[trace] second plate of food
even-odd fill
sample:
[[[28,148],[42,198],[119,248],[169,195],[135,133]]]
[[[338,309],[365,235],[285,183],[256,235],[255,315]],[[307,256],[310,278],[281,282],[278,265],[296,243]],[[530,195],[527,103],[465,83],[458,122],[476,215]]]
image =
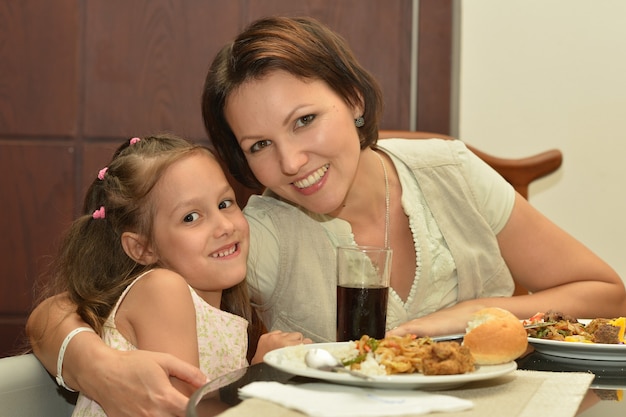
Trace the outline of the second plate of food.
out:
[[[587,360],[613,362],[617,361],[622,363],[626,362],[626,344],[614,344],[592,343],[541,339],[530,337],[527,339],[537,352],[547,355],[563,358]],[[590,319],[579,319],[578,322],[588,326]]]
[[[533,338],[529,337],[528,341],[538,352],[549,355],[565,358],[601,361],[618,361],[622,362],[626,361],[626,345],[620,344],[605,344],[591,343],[560,341]]]

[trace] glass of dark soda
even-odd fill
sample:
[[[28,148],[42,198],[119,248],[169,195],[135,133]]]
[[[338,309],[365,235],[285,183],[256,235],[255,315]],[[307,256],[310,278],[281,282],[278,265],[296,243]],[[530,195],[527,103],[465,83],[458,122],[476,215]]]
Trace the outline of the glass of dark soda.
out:
[[[387,248],[368,246],[339,246],[337,250],[337,341],[359,340],[363,334],[378,339],[384,338],[386,328],[387,304],[389,291],[392,255],[392,250]]]

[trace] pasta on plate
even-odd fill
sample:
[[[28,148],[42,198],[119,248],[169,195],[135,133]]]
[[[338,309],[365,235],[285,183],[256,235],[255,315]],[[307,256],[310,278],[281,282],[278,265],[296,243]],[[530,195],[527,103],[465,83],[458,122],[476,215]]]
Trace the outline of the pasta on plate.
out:
[[[419,373],[426,375],[452,375],[475,371],[474,360],[468,348],[463,346],[456,342],[436,342],[427,337],[418,338],[413,335],[407,335],[402,337],[392,336],[381,339],[374,339],[364,334],[361,339],[355,342],[356,353],[354,357],[344,359],[342,363],[354,370],[360,370],[368,374],[373,361],[377,367],[382,367],[387,375]]]

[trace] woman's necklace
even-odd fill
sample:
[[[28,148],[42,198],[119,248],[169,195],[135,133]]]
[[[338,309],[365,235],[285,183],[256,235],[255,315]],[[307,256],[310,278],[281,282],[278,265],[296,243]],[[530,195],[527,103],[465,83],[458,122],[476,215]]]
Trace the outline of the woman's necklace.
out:
[[[383,169],[385,185],[385,233],[384,242],[385,248],[389,248],[389,240],[390,218],[390,193],[388,175],[387,171],[386,166],[383,159],[378,152],[374,151],[376,155],[379,159],[381,163]]]

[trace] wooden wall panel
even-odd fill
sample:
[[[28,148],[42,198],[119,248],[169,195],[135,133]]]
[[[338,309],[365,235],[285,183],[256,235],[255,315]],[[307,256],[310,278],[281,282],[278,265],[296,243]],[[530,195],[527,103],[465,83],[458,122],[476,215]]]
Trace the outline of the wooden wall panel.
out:
[[[418,92],[416,122],[416,130],[448,134],[450,134],[452,65],[452,23],[453,11],[452,0],[420,0],[418,42]]]
[[[65,227],[80,210],[84,193],[99,169],[107,164],[116,146],[133,136],[168,130],[195,140],[207,141],[200,115],[200,97],[206,71],[217,50],[251,21],[263,15],[279,14],[310,15],[326,23],[345,37],[361,62],[380,81],[386,104],[382,127],[390,129],[409,128],[410,64],[412,0],[346,0],[187,0],[183,2],[164,0],[118,0],[96,1],[58,0],[0,1],[0,172],[0,356],[10,354],[31,307],[33,282],[41,273]],[[420,0],[420,66],[435,67],[431,70],[420,67],[418,128],[448,132],[442,121],[447,117],[446,90],[447,7],[452,0]],[[245,204],[249,191],[234,183],[240,204]]]
[[[85,49],[85,136],[90,137],[121,137],[149,134],[164,130],[173,131],[190,138],[205,138],[200,109],[200,94],[209,62],[225,39],[232,37],[237,32],[238,2],[230,2],[198,0],[179,2],[164,0],[126,1],[126,0],[86,2]]]
[[[54,245],[72,217],[74,181],[74,148],[66,143],[25,143],[3,144],[0,154],[0,187],[3,200],[0,219],[0,228],[2,235],[0,242],[0,252],[2,259],[0,266],[0,352],[7,350],[12,344],[13,337],[21,331],[25,322],[26,315],[31,309],[34,283],[47,267]]]
[[[4,1],[0,3],[0,104],[0,133],[14,135],[38,135],[42,137],[50,135],[60,135],[69,136],[76,134],[76,128],[79,91],[76,82],[78,74],[78,14],[75,0],[56,0],[52,2],[42,1]]]

